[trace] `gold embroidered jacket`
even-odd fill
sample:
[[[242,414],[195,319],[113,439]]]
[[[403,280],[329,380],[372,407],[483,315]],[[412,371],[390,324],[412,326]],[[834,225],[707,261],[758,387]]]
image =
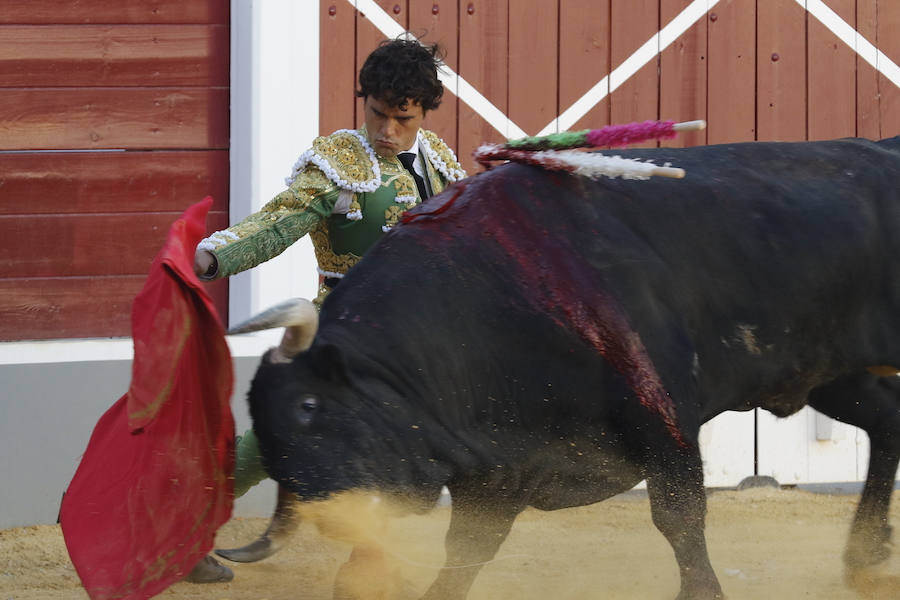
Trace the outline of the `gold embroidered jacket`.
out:
[[[328,277],[342,277],[380,236],[397,222],[402,213],[421,201],[414,180],[397,158],[378,157],[368,143],[364,129],[345,130],[314,139],[312,147],[299,158],[287,180],[288,188],[277,195],[258,212],[238,223],[203,240],[197,247],[214,253],[218,263],[217,278],[231,275],[253,267],[279,254],[304,235],[309,234],[313,243],[320,273]],[[431,131],[419,130],[417,137],[429,184],[436,195],[450,183],[466,177],[451,149]]]

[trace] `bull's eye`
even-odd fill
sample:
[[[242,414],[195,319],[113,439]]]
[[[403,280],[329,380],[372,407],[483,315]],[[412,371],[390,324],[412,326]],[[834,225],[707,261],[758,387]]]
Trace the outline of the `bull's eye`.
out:
[[[317,397],[311,396],[305,396],[301,401],[301,407],[304,411],[311,412],[315,411],[319,405],[319,401]]]
[[[303,428],[307,428],[311,426],[313,421],[314,416],[320,405],[320,401],[316,396],[306,394],[299,398],[294,405],[294,416],[298,423]]]

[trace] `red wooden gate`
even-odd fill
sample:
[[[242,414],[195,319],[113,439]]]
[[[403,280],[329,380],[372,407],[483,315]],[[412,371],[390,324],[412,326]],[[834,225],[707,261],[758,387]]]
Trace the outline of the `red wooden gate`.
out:
[[[0,16],[0,340],[119,336],[130,335],[130,306],[169,227],[187,206],[211,193],[216,200],[209,222],[211,231],[226,226],[228,201],[229,4],[228,0],[86,0],[64,3],[53,0],[6,0]],[[219,308],[224,310],[227,290],[224,283],[212,287]]]
[[[671,43],[620,84],[610,77],[609,93],[569,130],[649,119],[708,120],[707,131],[680,136],[671,143],[681,145],[759,140],[808,140],[855,136],[877,139],[900,134],[900,92],[895,84],[878,72],[821,21],[827,11],[808,12],[795,0],[719,0],[706,10]],[[446,63],[528,134],[536,134],[606,76],[635,56],[644,44],[695,3],[690,0],[377,0],[376,4],[403,27],[424,41],[442,43],[447,51]],[[354,77],[362,61],[384,35],[346,0],[321,0],[321,95],[320,132],[361,125],[360,105],[353,100]],[[844,23],[896,63],[900,61],[900,2],[889,0],[826,0],[824,5]],[[454,147],[467,170],[473,172],[472,150],[484,141],[497,141],[504,137],[468,105],[448,94],[442,106],[426,122]]]

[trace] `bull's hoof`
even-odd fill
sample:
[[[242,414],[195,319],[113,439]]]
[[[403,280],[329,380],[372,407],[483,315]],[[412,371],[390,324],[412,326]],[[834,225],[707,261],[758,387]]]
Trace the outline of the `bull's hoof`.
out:
[[[680,591],[675,600],[724,600],[725,596],[722,591],[721,587],[713,572],[709,571],[705,576],[686,577],[683,572]]]
[[[183,580],[191,583],[223,583],[231,581],[234,576],[231,569],[221,564],[210,556],[205,556],[202,560],[197,563],[191,571]]]
[[[378,546],[358,546],[353,549],[347,562],[340,567],[336,575],[333,591],[333,600],[382,600],[411,599],[416,597],[415,590],[392,569],[383,551]]]
[[[717,591],[703,592],[699,593],[689,592],[691,593],[680,592],[676,599],[677,600],[695,600],[699,599],[720,600],[725,600],[725,595],[719,590]]]
[[[260,561],[276,553],[281,547],[274,544],[268,536],[264,535],[255,541],[249,544],[239,548],[229,549],[218,549],[214,550],[215,554],[232,562],[248,563]]]
[[[877,567],[853,568],[848,567],[845,571],[845,581],[848,587],[852,589],[862,597],[876,599],[896,598],[897,591],[900,587],[900,577],[885,574],[882,569]]]

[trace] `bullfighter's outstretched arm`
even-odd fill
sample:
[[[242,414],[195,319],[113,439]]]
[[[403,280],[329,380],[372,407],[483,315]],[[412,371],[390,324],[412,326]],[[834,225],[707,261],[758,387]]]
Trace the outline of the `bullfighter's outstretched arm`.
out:
[[[250,215],[240,222],[203,240],[197,250],[194,267],[201,278],[209,279],[225,277],[247,270],[278,255],[295,242],[312,231],[332,212],[340,190],[321,170],[310,165],[306,170],[295,177],[289,188],[278,194],[259,211]]]

